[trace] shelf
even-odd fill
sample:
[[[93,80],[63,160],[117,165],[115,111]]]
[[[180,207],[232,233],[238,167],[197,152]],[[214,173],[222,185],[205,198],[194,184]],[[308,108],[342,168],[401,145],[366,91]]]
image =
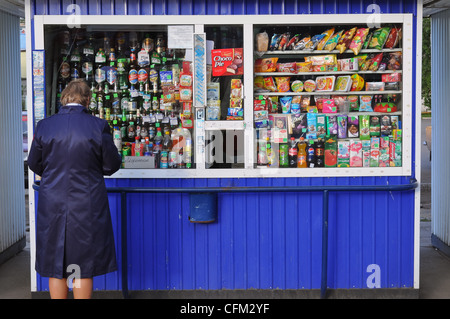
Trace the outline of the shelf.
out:
[[[259,52],[255,52],[256,55],[261,57],[265,55],[318,55],[337,54],[341,54],[338,50],[327,51],[325,50],[313,50],[315,51],[301,50],[296,51],[294,50],[289,50],[285,51],[275,51]],[[384,53],[401,52],[404,50],[400,48],[393,49],[384,49],[380,50],[374,49],[369,49],[361,50],[358,55],[368,53]],[[345,50],[342,54],[346,54],[351,53],[349,54],[354,54],[354,52],[350,50]]]
[[[398,94],[402,94],[402,91],[351,91],[347,92],[333,91],[325,91],[327,92],[322,91],[308,92],[302,91],[304,92],[254,92],[254,96],[264,95],[267,96],[294,96],[298,95],[302,96],[307,95],[381,95]]]
[[[404,71],[400,70],[387,70],[385,71],[342,71],[320,72],[302,72],[298,73],[280,72],[267,72],[255,73],[255,76],[301,76],[306,75],[304,76],[313,75],[337,75],[358,74],[386,74],[401,73]]]

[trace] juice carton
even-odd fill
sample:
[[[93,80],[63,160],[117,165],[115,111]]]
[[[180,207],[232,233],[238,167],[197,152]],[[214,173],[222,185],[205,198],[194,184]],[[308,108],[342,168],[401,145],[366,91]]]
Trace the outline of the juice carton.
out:
[[[363,163],[363,167],[370,167],[370,155],[371,141],[369,140],[362,140],[362,145]]]
[[[327,135],[333,136],[338,134],[338,128],[337,119],[336,115],[327,115]]]
[[[378,137],[372,137],[371,140],[370,167],[378,167],[379,165],[379,160],[380,152],[379,148],[380,144],[380,138]]]
[[[347,115],[339,115],[337,116],[338,126],[338,138],[347,138]]]
[[[350,143],[350,166],[353,167],[362,167],[363,162],[362,151],[362,142],[359,140],[352,140]]]
[[[325,140],[325,167],[336,167],[337,163],[337,140],[335,136],[327,136]]]
[[[350,167],[350,141],[346,140],[339,140],[338,143],[337,167]]]
[[[388,167],[390,166],[389,153],[389,136],[382,136],[380,139],[380,151],[379,166],[382,167]]]
[[[359,121],[360,125],[360,139],[363,140],[370,140],[370,115],[360,115]]]
[[[324,138],[326,134],[326,115],[317,115],[317,137]]]

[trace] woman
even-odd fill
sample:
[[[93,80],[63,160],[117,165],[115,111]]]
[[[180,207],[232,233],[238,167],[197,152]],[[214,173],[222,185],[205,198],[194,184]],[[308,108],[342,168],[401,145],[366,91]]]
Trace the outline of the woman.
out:
[[[90,115],[87,110],[91,94],[88,84],[81,80],[73,80],[61,93],[61,108],[57,114],[38,122],[28,158],[28,164],[31,170],[41,177],[36,222],[36,260],[35,269],[42,277],[49,277],[50,298],[67,298],[68,288],[68,278],[75,278],[73,288],[74,298],[90,298],[92,291],[92,277],[117,270],[114,240],[108,201],[103,175],[111,175],[120,168],[121,158],[113,141],[108,123],[104,120]]]

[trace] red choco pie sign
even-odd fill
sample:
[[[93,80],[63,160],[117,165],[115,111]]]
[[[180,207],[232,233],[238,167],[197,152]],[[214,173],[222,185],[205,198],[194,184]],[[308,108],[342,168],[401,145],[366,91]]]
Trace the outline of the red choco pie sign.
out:
[[[211,50],[212,66],[212,76],[218,76],[239,75],[243,74],[243,48],[236,48],[234,49],[221,49]]]

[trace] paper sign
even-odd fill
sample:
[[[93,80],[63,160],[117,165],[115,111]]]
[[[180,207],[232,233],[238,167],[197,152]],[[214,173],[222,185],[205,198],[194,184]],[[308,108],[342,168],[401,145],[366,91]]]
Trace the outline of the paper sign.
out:
[[[193,45],[192,40],[193,39],[194,27],[191,25],[180,25],[172,26],[168,25],[168,38],[167,47],[171,49],[192,49]]]

